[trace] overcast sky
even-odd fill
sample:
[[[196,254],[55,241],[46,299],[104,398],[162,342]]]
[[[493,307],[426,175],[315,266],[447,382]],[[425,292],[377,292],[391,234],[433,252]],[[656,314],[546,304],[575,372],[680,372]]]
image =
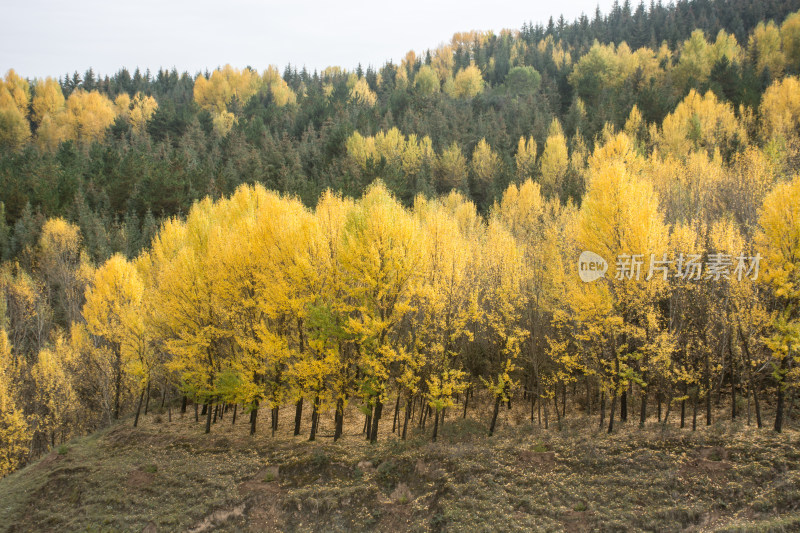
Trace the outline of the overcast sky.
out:
[[[98,74],[111,75],[123,67],[157,70],[161,67],[194,73],[229,63],[240,68],[249,65],[260,71],[272,63],[282,68],[288,63],[311,70],[335,64],[352,70],[357,64],[379,66],[390,59],[397,63],[411,48],[419,53],[448,40],[454,32],[474,29],[499,31],[504,28],[518,29],[527,21],[546,23],[551,15],[556,21],[562,12],[569,22],[584,12],[591,17],[597,5],[606,14],[614,0],[565,0],[560,2],[492,0],[403,0],[387,3],[364,0],[340,0],[335,2],[234,0],[214,2],[207,0],[136,0],[129,2],[114,0],[16,0],[3,6],[4,19],[0,33],[0,75],[12,67],[23,77],[61,76],[76,70],[82,74],[90,65]]]

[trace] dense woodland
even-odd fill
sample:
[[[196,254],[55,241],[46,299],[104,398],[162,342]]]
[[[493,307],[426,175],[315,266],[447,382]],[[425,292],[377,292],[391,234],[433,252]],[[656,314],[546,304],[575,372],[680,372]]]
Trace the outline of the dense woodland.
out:
[[[284,409],[313,411],[310,438],[314,440],[320,415],[333,414],[338,438],[347,404],[363,408],[367,438],[376,440],[385,404],[394,403],[394,428],[405,439],[412,411],[432,420],[432,439],[445,412],[480,388],[492,396],[491,435],[501,406],[521,399],[557,428],[564,416],[596,415],[607,431],[635,416],[638,423],[672,417],[711,424],[712,403],[727,399],[734,419],[752,399],[757,425],[768,408],[778,432],[789,417],[800,378],[800,16],[797,1],[700,1],[614,6],[610,14],[522,27],[519,31],[460,33],[435,50],[408,54],[399,65],[318,71],[222,67],[202,74],[127,71],[100,78],[93,72],[26,81],[11,69],[0,82],[0,459],[1,475],[69,438],[146,409],[151,397],[180,409],[200,404],[208,432],[221,407],[247,414],[255,433],[259,411],[270,410],[273,431]],[[584,284],[577,276],[577,259],[583,249],[598,253],[612,265],[606,279]],[[615,259],[640,254],[642,278],[614,275]]]

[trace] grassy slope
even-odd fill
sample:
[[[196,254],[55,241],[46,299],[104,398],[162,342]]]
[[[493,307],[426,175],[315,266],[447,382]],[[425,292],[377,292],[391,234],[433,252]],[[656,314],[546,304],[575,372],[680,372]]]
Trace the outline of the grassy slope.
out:
[[[313,443],[290,435],[288,426],[293,414],[284,408],[279,435],[270,438],[263,415],[257,436],[250,437],[244,416],[232,427],[229,413],[206,436],[188,413],[185,418],[149,415],[137,430],[127,422],[75,441],[0,481],[0,527],[10,531],[287,531],[413,530],[417,531],[614,530],[701,531],[706,530],[800,530],[800,434],[793,430],[780,435],[724,422],[693,432],[670,427],[664,432],[654,421],[644,432],[631,423],[612,436],[596,430],[596,418],[568,418],[563,431],[544,430],[525,421],[522,404],[503,414],[499,432],[492,438],[485,437],[487,407],[466,420],[449,418],[437,444],[420,433],[404,443],[384,433],[377,445],[369,445],[358,436],[363,419],[354,408],[349,414],[345,437],[335,445],[328,436],[333,422],[325,418],[320,439]],[[383,422],[383,430],[391,430],[391,414]]]

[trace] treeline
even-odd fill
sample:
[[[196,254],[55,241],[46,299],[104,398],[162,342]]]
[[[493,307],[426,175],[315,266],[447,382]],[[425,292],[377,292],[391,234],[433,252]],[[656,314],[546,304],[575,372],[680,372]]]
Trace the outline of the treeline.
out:
[[[275,429],[282,406],[312,410],[312,439],[321,413],[333,412],[340,435],[346,404],[356,402],[367,414],[370,439],[376,439],[385,403],[392,401],[407,417],[414,404],[430,407],[435,436],[442,411],[481,387],[494,397],[493,427],[501,404],[519,395],[557,423],[567,415],[567,391],[579,384],[585,393],[571,402],[612,430],[636,396],[642,424],[654,408],[663,424],[678,406],[683,427],[687,406],[711,423],[711,395],[730,395],[732,417],[738,416],[739,397],[752,398],[759,427],[764,404],[776,410],[774,428],[779,431],[798,384],[800,104],[800,13],[776,23],[751,21],[746,44],[729,32],[687,32],[676,49],[594,43],[580,55],[577,46],[548,34],[534,44],[515,33],[456,35],[450,45],[375,71],[329,69],[319,74],[223,68],[195,79],[171,73],[115,93],[91,76],[69,89],[52,80],[29,82],[9,72],[0,87],[0,206],[0,251],[0,439],[0,471],[5,472],[70,437],[147,408],[151,397],[204,405],[207,431],[220,404],[249,412],[255,432],[258,410],[270,409]],[[600,254],[611,266],[604,280],[580,282],[577,262],[582,250]],[[617,261],[631,276],[616,277]],[[395,424],[402,437],[408,418]]]
[[[187,213],[192,203],[208,195],[216,198],[230,194],[242,183],[261,183],[273,190],[297,195],[310,207],[327,187],[355,197],[378,175],[407,207],[416,195],[448,190],[435,168],[425,165],[413,180],[402,174],[390,177],[377,159],[369,169],[359,168],[347,157],[346,140],[355,132],[367,137],[396,128],[406,135],[428,136],[438,155],[455,144],[467,158],[483,138],[497,151],[500,163],[489,187],[475,183],[468,165],[463,189],[483,214],[515,178],[514,159],[519,137],[532,138],[541,154],[553,118],[559,118],[570,149],[592,149],[606,122],[620,129],[635,104],[647,123],[659,124],[693,88],[703,94],[709,89],[738,112],[740,104],[755,110],[765,89],[776,79],[798,73],[797,18],[786,18],[798,6],[788,2],[698,2],[614,8],[610,14],[551,28],[528,26],[519,32],[457,34],[438,49],[409,54],[400,63],[347,71],[336,67],[313,73],[288,67],[281,73],[273,66],[262,72],[227,68],[195,76],[174,71],[120,73],[101,79],[91,71],[58,79],[24,80],[9,71],[0,90],[0,200],[4,205],[6,233],[13,234],[20,219],[62,217],[80,226],[91,255],[98,260],[141,248],[141,240],[125,243],[128,233],[140,233],[148,213],[157,220]],[[18,257],[30,237],[21,226],[15,245],[0,242],[3,258]],[[654,36],[640,42],[630,34],[639,26]],[[563,196],[579,200],[582,190],[567,188]]]

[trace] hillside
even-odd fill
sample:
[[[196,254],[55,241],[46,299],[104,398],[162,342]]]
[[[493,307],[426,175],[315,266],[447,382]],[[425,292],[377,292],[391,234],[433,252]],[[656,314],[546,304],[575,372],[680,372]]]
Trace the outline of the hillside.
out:
[[[457,33],[434,49],[408,52],[400,62],[310,72],[290,66],[229,64],[204,72],[159,71],[26,79],[10,68],[0,80],[0,527],[10,531],[473,530],[800,530],[800,406],[800,0],[679,0],[614,6],[609,14],[506,30]]]
[[[0,482],[0,522],[7,531],[356,531],[365,530],[458,531],[475,530],[476,523],[494,531],[536,530],[793,531],[800,527],[800,434],[794,430],[778,434],[723,422],[692,432],[650,422],[644,431],[632,423],[611,436],[595,430],[596,421],[581,417],[567,418],[562,432],[528,423],[524,404],[502,414],[499,433],[491,438],[485,436],[489,408],[471,412],[469,419],[448,419],[436,444],[420,432],[405,443],[383,434],[376,445],[368,445],[358,434],[361,418],[350,412],[344,438],[334,444],[328,436],[333,422],[324,419],[319,442],[307,442],[305,437],[292,437],[286,423],[273,439],[262,430],[251,438],[244,416],[230,429],[230,413],[207,436],[189,415],[149,414],[135,430],[128,421],[71,442]]]

